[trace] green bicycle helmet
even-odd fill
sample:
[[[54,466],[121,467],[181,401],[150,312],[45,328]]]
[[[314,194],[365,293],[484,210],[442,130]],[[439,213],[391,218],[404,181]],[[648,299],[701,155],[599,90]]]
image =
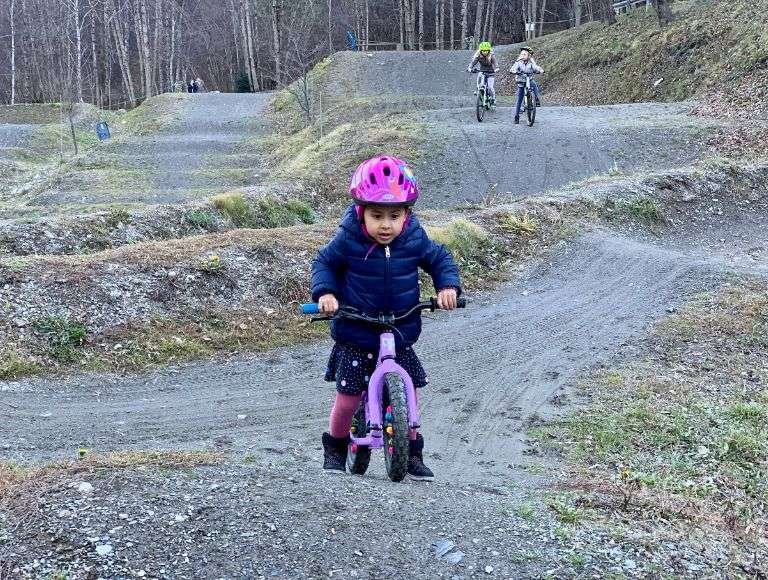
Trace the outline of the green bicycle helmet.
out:
[[[480,52],[488,51],[492,51],[492,46],[490,42],[486,41],[484,41],[480,43],[478,48]]]
[[[529,46],[523,46],[521,49],[521,51],[525,50],[526,51],[530,54],[533,54],[533,49]]]

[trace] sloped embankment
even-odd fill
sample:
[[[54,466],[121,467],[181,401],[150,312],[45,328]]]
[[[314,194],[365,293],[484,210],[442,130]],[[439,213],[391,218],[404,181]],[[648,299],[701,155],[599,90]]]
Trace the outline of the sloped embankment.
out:
[[[54,368],[131,368],[206,355],[222,350],[264,348],[306,336],[308,330],[289,314],[291,302],[306,299],[311,258],[333,231],[333,225],[266,230],[242,229],[165,241],[146,242],[80,256],[37,256],[0,258],[0,295],[6,308],[0,329],[3,345],[2,376],[7,378]],[[721,166],[629,179],[615,183],[586,183],[580,190],[511,204],[469,207],[456,214],[425,213],[425,223],[457,254],[470,290],[484,287],[506,277],[511,263],[519,263],[579,228],[579,224],[603,220],[622,230],[643,232],[649,228],[665,233],[670,241],[690,231],[693,238],[704,234],[715,245],[728,246],[710,224],[728,217],[731,224],[745,223],[743,231],[728,225],[742,243],[748,227],[762,224],[766,203],[766,167]]]

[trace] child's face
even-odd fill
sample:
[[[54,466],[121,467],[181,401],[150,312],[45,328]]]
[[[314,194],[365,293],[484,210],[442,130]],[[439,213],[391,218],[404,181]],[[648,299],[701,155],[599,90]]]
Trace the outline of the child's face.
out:
[[[526,61],[529,59],[530,55],[528,51],[524,50],[520,52],[520,58],[525,61]]]
[[[363,215],[365,226],[370,236],[379,244],[386,245],[390,243],[402,232],[407,214],[407,208],[402,206],[379,206],[374,205],[365,207]]]
[[[481,51],[480,53],[484,58],[488,58],[490,54],[490,51]]]

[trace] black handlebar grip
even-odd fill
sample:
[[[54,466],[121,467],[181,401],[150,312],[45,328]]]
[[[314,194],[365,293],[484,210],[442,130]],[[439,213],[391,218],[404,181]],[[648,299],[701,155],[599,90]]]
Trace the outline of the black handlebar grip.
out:
[[[467,304],[466,298],[460,297],[457,301],[457,308],[465,308]]]

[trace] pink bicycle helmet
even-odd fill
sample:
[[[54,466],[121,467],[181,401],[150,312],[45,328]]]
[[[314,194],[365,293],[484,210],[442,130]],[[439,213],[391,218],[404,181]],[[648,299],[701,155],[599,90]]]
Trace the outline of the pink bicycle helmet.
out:
[[[417,183],[412,171],[405,162],[397,158],[389,156],[376,156],[360,164],[352,176],[350,187],[350,195],[358,205],[413,205],[419,197],[419,191]]]

